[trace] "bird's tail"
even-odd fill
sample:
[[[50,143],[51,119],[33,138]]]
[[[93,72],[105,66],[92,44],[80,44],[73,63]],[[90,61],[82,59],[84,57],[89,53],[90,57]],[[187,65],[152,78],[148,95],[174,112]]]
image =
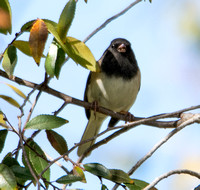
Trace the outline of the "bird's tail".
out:
[[[104,118],[98,117],[95,118],[94,116],[91,118],[90,118],[87,125],[83,135],[81,139],[81,143],[82,142],[91,138],[97,135],[99,131],[103,121],[104,121]],[[95,140],[91,140],[93,141],[90,141],[79,146],[77,154],[79,155],[77,156],[80,156],[91,146],[95,143]]]

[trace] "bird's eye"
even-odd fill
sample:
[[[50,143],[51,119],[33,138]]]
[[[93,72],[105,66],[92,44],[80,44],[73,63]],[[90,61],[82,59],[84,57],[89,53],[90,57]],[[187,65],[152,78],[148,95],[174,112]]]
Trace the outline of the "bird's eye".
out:
[[[112,44],[112,48],[115,48],[115,44]]]

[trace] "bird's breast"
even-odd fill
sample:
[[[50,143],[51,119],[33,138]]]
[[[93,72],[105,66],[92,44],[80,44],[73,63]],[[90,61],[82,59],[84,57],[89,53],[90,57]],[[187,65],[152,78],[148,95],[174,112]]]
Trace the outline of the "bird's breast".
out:
[[[134,102],[138,93],[140,85],[140,73],[138,70],[138,72],[132,79],[126,80],[121,77],[109,76],[109,77],[104,73],[93,73],[91,77],[93,77],[93,79],[91,78],[92,83],[88,86],[88,91],[87,98],[88,96],[88,101],[91,102],[97,101],[99,105],[100,106],[105,107],[112,110],[117,112],[124,111],[128,111]]]

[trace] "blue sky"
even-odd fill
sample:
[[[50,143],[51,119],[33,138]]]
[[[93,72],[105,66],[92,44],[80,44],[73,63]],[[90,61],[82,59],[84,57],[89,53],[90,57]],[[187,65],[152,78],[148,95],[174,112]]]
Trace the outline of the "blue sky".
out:
[[[140,67],[142,75],[142,86],[136,101],[130,112],[137,116],[142,116],[146,117],[157,114],[175,111],[184,108],[199,104],[200,90],[199,86],[200,80],[200,62],[199,51],[194,44],[196,38],[192,37],[193,33],[189,23],[200,19],[199,1],[181,0],[174,2],[173,0],[165,1],[154,1],[150,4],[147,0],[145,2],[141,2],[124,15],[111,23],[91,39],[87,44],[97,60],[99,59],[112,40],[117,37],[122,37],[128,39],[131,43]],[[191,125],[176,135],[153,155],[149,160],[144,163],[142,167],[138,169],[132,177],[144,180],[150,182],[160,175],[172,169],[189,168],[199,171],[200,166],[198,161],[200,157],[199,146],[200,141],[198,125]],[[103,164],[109,168],[117,168],[127,171],[159,141],[171,131],[145,126],[140,126],[122,135],[106,145],[93,152],[91,156],[84,160],[84,163],[93,162],[98,162]],[[129,0],[125,1],[115,0],[105,1],[89,0],[86,5],[83,0],[79,0],[77,6],[76,15],[71,28],[70,27],[69,35],[82,40],[107,19],[129,5],[133,1]],[[27,21],[38,18],[45,18],[57,21],[61,12],[67,1],[60,0],[56,2],[51,0],[47,1],[33,0],[35,1],[18,0],[20,1],[10,1],[13,19],[13,28],[12,35],[8,36],[0,35],[0,52],[3,51],[7,44],[14,38],[14,34],[19,31],[21,26]],[[51,79],[50,86],[53,88],[76,98],[83,99],[84,90],[87,77],[89,71],[77,65],[72,61],[68,61],[63,67],[59,80],[55,79]],[[59,115],[69,120],[68,124],[56,130],[65,137],[69,147],[73,146],[74,143],[79,142],[87,122],[83,108],[73,105],[68,105]],[[18,64],[15,71],[15,75],[37,83],[41,83],[44,77],[44,59],[39,67],[34,63],[33,59],[18,52]],[[172,176],[158,184],[158,189],[180,189],[184,190],[191,189],[198,185],[199,181],[187,176]],[[34,112],[33,116],[41,114],[50,114],[62,105],[62,101],[43,93]],[[17,128],[17,116],[20,112],[0,99],[1,105],[1,109]],[[72,187],[77,187],[92,190],[94,186],[100,189],[100,181],[95,177],[89,174],[87,176],[88,184],[77,183]],[[43,132],[35,139],[48,154],[55,158],[58,156],[50,147]],[[17,139],[16,135],[10,134],[6,142],[6,150],[13,150],[16,145],[13,138]],[[52,180],[62,175],[62,170],[53,165],[52,176]],[[0,89],[0,94],[14,95],[12,91],[2,85]],[[17,86],[27,94],[31,89]],[[50,37],[45,50],[46,54],[52,38]],[[76,151],[71,156],[72,160],[77,160]],[[21,39],[28,40],[28,33],[22,36]],[[102,130],[106,129],[107,120],[102,127]],[[108,187],[112,187],[113,183],[109,183]],[[32,131],[28,131],[26,135],[31,134]],[[35,95],[30,99],[34,101]],[[0,81],[6,81],[2,77]],[[25,108],[27,112],[30,107]],[[22,100],[16,97],[21,103]],[[60,175],[57,177],[58,170]]]

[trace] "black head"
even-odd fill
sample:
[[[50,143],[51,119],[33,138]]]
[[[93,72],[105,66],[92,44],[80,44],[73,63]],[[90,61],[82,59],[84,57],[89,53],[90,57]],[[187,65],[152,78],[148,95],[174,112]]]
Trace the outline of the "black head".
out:
[[[125,39],[121,38],[118,38],[113,40],[108,48],[104,53],[101,59],[101,67],[102,71],[106,73],[109,76],[123,77],[125,79],[131,79],[137,73],[138,69],[137,60],[136,62],[135,56],[131,48],[131,46],[130,42]]]
[[[115,52],[120,53],[120,54],[126,56],[124,55],[129,55],[130,53],[131,51],[132,53],[131,46],[131,45],[129,41],[125,39],[121,38],[116,38],[118,39],[114,39],[111,43],[109,48],[110,50]]]

